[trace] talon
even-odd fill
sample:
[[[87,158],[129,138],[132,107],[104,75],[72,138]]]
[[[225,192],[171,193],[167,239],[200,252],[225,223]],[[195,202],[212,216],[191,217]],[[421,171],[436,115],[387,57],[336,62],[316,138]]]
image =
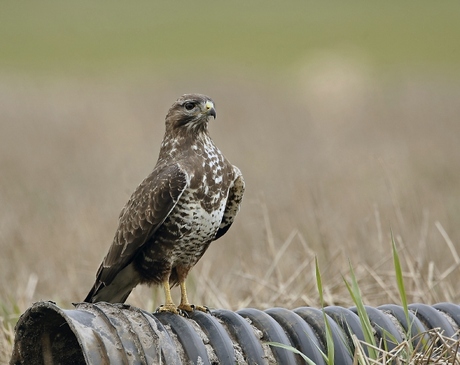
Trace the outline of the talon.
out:
[[[157,308],[155,312],[156,313],[168,312],[174,314],[180,314],[181,311],[173,304],[165,304],[167,305],[162,305]]]
[[[184,303],[185,304],[180,304],[178,307],[178,309],[187,312],[199,311],[210,314],[211,313],[208,307],[204,306],[201,306],[192,304]]]
[[[191,312],[195,310],[195,306],[187,303],[181,303],[178,307],[178,309],[187,312]]]
[[[197,310],[198,310],[208,314],[212,314],[210,310],[207,306],[194,306],[196,311]]]
[[[189,313],[191,313],[184,310],[179,309],[179,314],[185,318],[188,318],[186,319],[190,318],[190,317]]]

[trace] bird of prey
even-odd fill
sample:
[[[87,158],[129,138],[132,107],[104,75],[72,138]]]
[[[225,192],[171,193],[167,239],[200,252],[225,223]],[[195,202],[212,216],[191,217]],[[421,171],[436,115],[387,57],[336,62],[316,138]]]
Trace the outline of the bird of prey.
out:
[[[211,117],[216,118],[215,104],[210,97],[199,94],[186,94],[179,98],[170,108],[165,120],[166,129],[158,160],[151,174],[142,181],[120,213],[118,227],[112,244],[97,272],[95,283],[84,302],[99,302],[124,303],[134,287],[141,283],[162,285],[165,293],[165,304],[158,310],[176,313],[196,309],[205,310],[205,307],[191,305],[188,301],[185,282],[188,273],[203,255],[211,243],[226,233],[232,224],[239,210],[245,186],[241,171],[227,160],[211,139],[208,130],[208,123]],[[172,299],[170,288],[178,284],[181,290],[181,302],[177,308]]]

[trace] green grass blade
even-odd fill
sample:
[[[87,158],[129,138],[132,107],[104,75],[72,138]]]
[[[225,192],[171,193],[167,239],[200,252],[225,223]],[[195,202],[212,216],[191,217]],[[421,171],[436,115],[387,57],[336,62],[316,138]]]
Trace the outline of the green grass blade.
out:
[[[315,272],[316,276],[317,288],[319,294],[320,302],[323,307],[324,304],[323,291],[321,275],[319,268],[318,259],[319,258],[315,257]]]
[[[334,344],[331,330],[329,322],[326,314],[324,310],[324,301],[322,281],[321,275],[320,271],[317,257],[315,257],[315,269],[316,275],[317,287],[319,294],[322,311],[323,315],[323,319],[325,324],[326,342],[327,352],[327,357],[325,358],[328,364],[334,364],[335,358]]]
[[[375,340],[373,328],[371,324],[367,313],[365,309],[361,294],[353,268],[349,261],[349,268],[351,276],[351,285],[344,277],[344,282],[349,292],[351,297],[357,308],[358,314],[363,331],[364,337],[366,342],[373,346],[378,347]],[[373,347],[368,347],[369,357],[372,359],[377,359],[378,355],[377,351]]]
[[[403,307],[406,318],[408,325],[410,322],[407,298],[402,271],[399,256],[394,238],[393,231],[391,231],[392,252],[393,256],[394,265],[397,285],[401,301],[402,307]]]
[[[295,348],[291,346],[276,342],[267,342],[268,345],[285,349],[301,356],[303,360],[304,360],[310,365],[315,365],[315,363],[304,354]]]

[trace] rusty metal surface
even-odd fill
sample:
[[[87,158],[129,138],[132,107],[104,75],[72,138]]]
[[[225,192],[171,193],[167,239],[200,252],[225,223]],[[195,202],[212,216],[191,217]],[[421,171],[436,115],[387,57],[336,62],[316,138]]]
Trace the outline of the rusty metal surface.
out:
[[[328,320],[334,338],[336,354],[346,363],[351,363],[353,349],[344,347],[352,345],[351,336],[360,332],[359,324],[353,308],[329,307],[324,310],[306,307],[298,308],[292,311],[282,308],[274,308],[263,311],[248,308],[235,312],[220,309],[208,314],[197,312],[184,317],[167,313],[149,313],[133,306],[102,303],[77,303],[74,309],[62,309],[52,302],[36,302],[20,318],[15,329],[15,340],[13,353],[10,363],[15,365],[30,364],[48,365],[55,364],[163,364],[198,364],[202,365],[229,364],[305,364],[302,359],[282,349],[268,345],[271,340],[303,350],[312,357],[320,358],[319,350],[326,351],[324,318]],[[412,329],[412,335],[423,332],[435,326],[445,327],[455,336],[452,327],[457,331],[460,320],[460,307],[446,302],[431,306],[418,304],[409,306],[415,311],[410,316],[421,319]],[[379,330],[393,331],[399,342],[405,339],[406,320],[401,314],[402,308],[393,304],[376,308],[367,308],[373,325]]]

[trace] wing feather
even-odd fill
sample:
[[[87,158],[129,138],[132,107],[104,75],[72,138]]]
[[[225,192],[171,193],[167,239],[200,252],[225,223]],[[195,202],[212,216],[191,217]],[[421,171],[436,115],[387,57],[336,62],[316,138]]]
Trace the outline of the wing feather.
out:
[[[228,230],[232,224],[236,216],[239,211],[243,196],[244,195],[245,185],[243,177],[240,171],[237,167],[233,166],[233,168],[235,175],[235,179],[230,187],[226,205],[222,220],[218,230],[214,239],[216,240],[225,234]]]
[[[96,283],[107,285],[114,279],[118,272],[128,265],[143,246],[155,233],[174,208],[188,184],[188,175],[175,163],[174,165],[156,169],[139,185],[122,211],[119,218],[119,225],[112,244],[98,271]]]

